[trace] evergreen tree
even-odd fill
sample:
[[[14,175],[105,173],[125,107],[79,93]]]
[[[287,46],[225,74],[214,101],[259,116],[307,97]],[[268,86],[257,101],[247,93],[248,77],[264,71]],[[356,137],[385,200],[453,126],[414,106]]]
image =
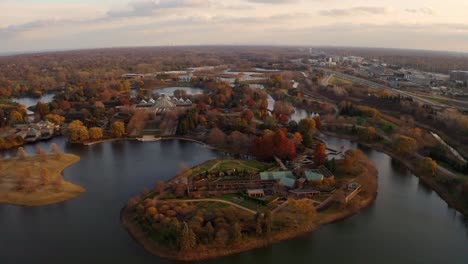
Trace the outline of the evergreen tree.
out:
[[[183,227],[181,234],[180,241],[180,250],[182,251],[186,251],[192,249],[196,246],[196,236],[194,232],[191,229],[185,221]]]

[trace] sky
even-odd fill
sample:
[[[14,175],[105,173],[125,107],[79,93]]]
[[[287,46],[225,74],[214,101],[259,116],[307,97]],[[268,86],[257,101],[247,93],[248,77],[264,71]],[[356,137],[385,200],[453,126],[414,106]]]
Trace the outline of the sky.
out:
[[[54,50],[130,46],[207,45],[259,45],[338,46],[377,47],[440,50],[468,52],[468,1],[464,0],[276,0],[90,0],[0,0],[0,52]]]

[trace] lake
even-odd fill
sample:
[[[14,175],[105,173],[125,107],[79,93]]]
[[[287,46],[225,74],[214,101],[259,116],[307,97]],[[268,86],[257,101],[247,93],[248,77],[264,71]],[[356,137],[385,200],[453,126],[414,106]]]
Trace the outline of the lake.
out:
[[[223,155],[210,149],[194,143],[181,141],[145,142],[127,141],[102,143],[86,147],[68,145],[63,138],[55,138],[49,141],[24,146],[29,153],[33,153],[37,145],[47,148],[51,143],[55,143],[66,152],[81,156],[80,162],[65,170],[64,177],[68,180],[84,187],[87,191],[78,198],[59,204],[36,208],[0,205],[0,263],[172,263],[151,255],[135,242],[120,225],[119,216],[120,208],[132,197],[140,193],[145,188],[152,188],[158,180],[167,180],[176,174],[183,163],[192,166]],[[391,159],[388,155],[373,150],[362,148],[347,140],[325,137],[330,148],[361,148],[376,165],[379,171],[379,193],[375,204],[354,217],[332,225],[325,226],[312,234],[265,248],[206,262],[211,263],[368,263],[468,263],[468,239],[467,224],[459,213],[452,209],[432,191],[420,183],[418,179]],[[5,151],[5,157],[14,153]]]
[[[165,94],[169,96],[173,96],[174,92],[177,90],[183,90],[187,92],[187,94],[192,95],[204,94],[203,93],[203,89],[191,87],[169,87],[165,88],[157,89],[153,90],[153,93],[164,94]]]

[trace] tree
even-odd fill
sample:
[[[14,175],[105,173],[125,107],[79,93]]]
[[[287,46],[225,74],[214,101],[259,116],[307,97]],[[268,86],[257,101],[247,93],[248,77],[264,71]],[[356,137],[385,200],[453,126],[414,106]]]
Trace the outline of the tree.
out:
[[[97,127],[93,127],[89,129],[89,138],[94,141],[102,139],[103,135],[103,132],[101,128]]]
[[[124,136],[125,134],[125,126],[123,122],[119,121],[116,121],[112,124],[111,129],[111,135],[116,138],[120,138]]]
[[[228,147],[234,152],[237,153],[243,153],[247,152],[251,144],[251,142],[250,138],[246,135],[238,131],[233,131],[227,138]]]
[[[434,177],[435,176],[437,175],[438,170],[438,166],[436,161],[429,157],[425,157],[425,158],[421,160],[420,165],[420,169],[423,174]]]
[[[314,134],[316,129],[316,125],[314,119],[310,118],[307,118],[303,119],[299,122],[298,127],[299,133],[300,131],[302,135]]]
[[[41,185],[45,186],[46,185],[50,182],[50,174],[48,169],[46,168],[41,168],[40,173],[40,179]]]
[[[271,234],[272,224],[272,215],[270,211],[268,210],[267,210],[264,215],[264,219],[265,233],[266,235],[270,235]]]
[[[195,248],[196,244],[196,235],[188,225],[186,222],[184,222],[183,227],[181,234],[180,241],[180,250],[183,251],[187,251],[191,249]]]
[[[56,158],[57,159],[59,160],[60,159],[62,154],[60,149],[57,144],[53,143],[52,143],[50,147],[52,153],[55,154]]]
[[[232,239],[234,243],[238,243],[242,241],[242,229],[241,225],[237,222],[232,225]]]
[[[49,108],[48,104],[43,103],[39,101],[36,105],[35,109],[35,113],[39,115],[42,120],[46,115],[50,114],[49,113]]]
[[[36,149],[36,153],[40,158],[43,161],[47,161],[47,154],[45,150],[39,146]]]
[[[29,168],[25,168],[23,171],[19,172],[16,176],[17,182],[17,186],[16,186],[18,190],[23,191],[27,189],[29,181],[30,181],[31,173],[30,169]]]
[[[297,146],[301,145],[303,141],[303,137],[302,137],[301,133],[297,132],[294,133],[294,138],[296,146]]]
[[[242,119],[246,120],[248,124],[249,123],[252,121],[252,120],[254,116],[252,111],[249,109],[247,109],[243,111],[242,115]]]
[[[255,216],[256,233],[257,236],[261,236],[263,233],[263,227],[262,229],[263,223],[262,223],[263,221],[262,216],[260,212],[257,212]]]
[[[9,118],[9,124],[13,125],[21,123],[25,122],[24,121],[23,117],[20,112],[19,112],[15,110],[11,111]]]
[[[25,160],[27,156],[26,152],[23,147],[19,147],[17,151],[17,157],[22,160]]]
[[[75,120],[70,123],[68,127],[69,137],[69,141],[72,143],[82,143],[87,140],[89,139],[89,134],[88,129],[84,126],[82,122],[78,120]]]
[[[139,135],[143,129],[146,123],[146,121],[148,118],[148,113],[144,111],[136,111],[135,113],[130,120],[127,127],[127,130],[130,135]]]
[[[409,154],[417,150],[417,144],[416,140],[410,137],[405,136],[401,135],[398,135],[393,141],[393,148],[398,154],[405,155]]]
[[[49,114],[45,116],[45,119],[48,121],[53,123],[57,125],[62,125],[65,120],[66,119],[62,116],[55,114]]]
[[[325,145],[326,144],[320,143],[318,145],[317,143],[314,153],[314,157],[313,157],[315,166],[319,166],[324,165],[327,160],[327,157]]]
[[[218,128],[212,128],[207,137],[208,144],[219,147],[223,147],[225,144],[226,140],[226,136],[223,131],[222,131]]]
[[[376,139],[377,135],[376,133],[376,129],[373,127],[365,127],[367,128],[360,129],[359,132],[359,137],[363,140],[367,141],[371,141],[375,139]]]

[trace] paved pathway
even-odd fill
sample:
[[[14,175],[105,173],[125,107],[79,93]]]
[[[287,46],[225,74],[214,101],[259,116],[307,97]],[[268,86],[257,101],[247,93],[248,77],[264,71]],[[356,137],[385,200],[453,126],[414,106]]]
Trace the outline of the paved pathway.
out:
[[[195,202],[215,202],[222,203],[234,206],[236,207],[252,214],[256,214],[257,212],[248,208],[242,206],[232,202],[220,199],[188,199],[186,200],[166,200],[166,202],[172,203],[176,203]]]

